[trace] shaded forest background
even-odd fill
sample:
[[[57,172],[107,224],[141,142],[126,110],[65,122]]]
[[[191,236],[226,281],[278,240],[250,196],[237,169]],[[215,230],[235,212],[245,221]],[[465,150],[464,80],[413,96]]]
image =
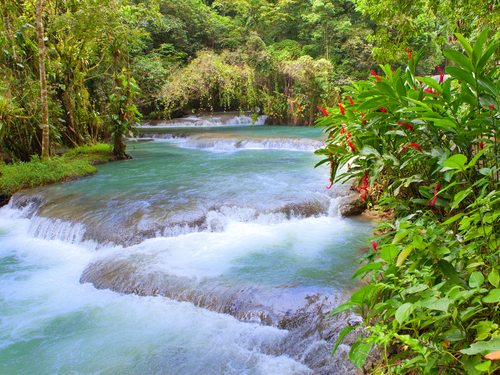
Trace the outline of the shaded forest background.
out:
[[[45,63],[51,151],[57,145],[76,146],[111,137],[116,139],[129,132],[137,118],[169,118],[202,111],[236,110],[267,114],[270,124],[311,125],[319,114],[317,106],[332,107],[337,103],[342,85],[367,77],[372,69],[381,74],[377,63],[389,63],[396,68],[403,64],[409,52],[424,49],[419,74],[437,74],[436,67],[448,64],[442,56],[442,50],[457,45],[452,33],[456,30],[471,38],[487,26],[495,25],[498,17],[494,2],[427,1],[415,2],[396,1],[290,0],[145,0],[47,0],[42,2],[45,49]],[[41,150],[43,108],[40,103],[39,45],[36,24],[36,4],[42,0],[1,0],[0,81],[0,148],[14,158],[26,160]]]

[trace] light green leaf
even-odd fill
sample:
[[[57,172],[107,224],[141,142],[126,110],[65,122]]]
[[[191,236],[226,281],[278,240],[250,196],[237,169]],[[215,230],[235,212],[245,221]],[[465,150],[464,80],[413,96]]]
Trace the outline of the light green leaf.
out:
[[[351,279],[353,279],[360,275],[361,275],[373,270],[381,270],[382,268],[382,264],[379,262],[374,262],[376,263],[371,263],[365,266],[360,269],[355,273],[354,274]]]
[[[479,288],[484,282],[484,276],[479,272],[473,272],[470,277],[469,280],[469,286],[472,288]]]
[[[348,325],[349,326],[344,327],[344,328],[340,333],[334,348],[331,356],[333,357],[338,347],[342,341],[345,336],[350,332],[356,328],[356,327]]]
[[[455,50],[449,49],[443,50],[443,54],[451,60],[457,62],[461,68],[465,69],[469,72],[474,72],[474,69],[475,70],[471,61],[468,57],[461,53]]]
[[[452,169],[456,169],[465,170],[465,163],[467,163],[467,157],[464,155],[460,154],[457,154],[453,155],[449,158],[443,163],[444,167],[446,167]]]
[[[461,34],[457,33],[455,33],[456,38],[458,39],[469,56],[470,57],[471,57],[473,52],[472,48],[468,42]]]
[[[500,351],[500,337],[496,337],[489,341],[482,341],[472,344],[470,348],[461,350],[459,351],[464,354],[471,355],[479,354],[484,355],[491,352]]]
[[[487,296],[486,296],[481,300],[485,303],[496,303],[500,302],[500,289],[493,289],[492,291],[491,289]]]
[[[480,364],[475,366],[476,369],[480,371],[488,371],[491,365],[491,361],[486,361]]]
[[[403,264],[406,259],[413,249],[415,247],[411,246],[409,246],[406,248],[399,254],[396,265],[399,267]]]
[[[494,287],[498,287],[500,282],[500,278],[499,274],[497,270],[493,270],[488,276],[488,280]]]
[[[414,304],[409,303],[405,303],[398,308],[395,314],[395,319],[401,324],[407,320],[410,315],[411,315],[415,308]]]
[[[355,366],[361,369],[366,361],[366,359],[371,350],[374,344],[370,344],[362,343],[351,349],[351,351],[349,355],[349,359],[352,361]]]

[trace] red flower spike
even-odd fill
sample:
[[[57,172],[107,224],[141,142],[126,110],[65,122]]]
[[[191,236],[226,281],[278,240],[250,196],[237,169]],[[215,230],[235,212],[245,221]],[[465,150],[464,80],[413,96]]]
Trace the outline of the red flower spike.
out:
[[[366,125],[366,120],[362,120],[363,125]],[[361,113],[361,118],[363,119],[365,115],[363,114],[365,113]]]
[[[348,143],[352,152],[356,152],[356,150],[354,146],[350,140],[348,140]]]
[[[354,103],[351,97],[349,95],[347,96],[349,100],[351,105],[355,104]]]
[[[414,142],[411,143],[407,146],[402,146],[402,149],[406,150],[411,147],[415,148],[417,151],[422,152],[422,150],[419,144],[418,144]]]
[[[341,114],[344,115],[345,115],[345,111],[343,106],[339,100],[338,102]]]
[[[329,115],[325,109],[319,106],[316,107],[321,110],[326,117],[330,116]]]
[[[381,81],[381,78],[378,76],[374,70],[371,70],[372,75],[375,76],[377,81]]]
[[[408,52],[408,59],[411,59],[412,57],[411,53],[409,51],[407,47],[406,50],[407,54]]]
[[[380,107],[382,108],[379,108],[380,111],[384,113],[387,113],[387,111],[384,107]]]
[[[480,149],[483,150],[485,143],[484,142],[480,142],[479,145]]]
[[[374,251],[377,252],[379,252],[377,250],[377,246],[376,242],[373,242],[372,245]]]
[[[437,68],[439,71],[440,79],[439,83],[442,84],[444,80],[444,76],[442,72],[440,67],[438,65]]]
[[[344,134],[345,132],[345,130],[342,124],[341,129],[341,130],[340,134]]]
[[[494,109],[494,105],[490,105],[488,108],[490,109]]]
[[[413,126],[408,123],[402,123],[398,121],[397,123],[400,125],[407,127],[407,129],[414,133],[415,133],[415,131],[413,127]]]
[[[429,206],[430,205],[434,205],[437,199],[437,195],[439,191],[440,186],[441,188],[441,183],[439,182],[435,187],[434,196],[432,202],[428,201]]]

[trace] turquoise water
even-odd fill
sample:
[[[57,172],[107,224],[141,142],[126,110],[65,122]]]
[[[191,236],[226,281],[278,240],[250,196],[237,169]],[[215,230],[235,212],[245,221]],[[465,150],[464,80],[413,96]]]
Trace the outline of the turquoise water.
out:
[[[358,284],[349,278],[357,267],[358,250],[373,227],[369,222],[340,218],[336,213],[337,194],[345,189],[339,186],[328,190],[325,169],[312,169],[318,159],[311,152],[286,149],[232,149],[197,147],[194,139],[130,144],[128,150],[134,159],[100,166],[98,174],[78,181],[28,191],[15,198],[11,205],[0,210],[0,374],[308,374],[321,368],[344,375],[354,370],[343,354],[328,360],[332,345],[312,333],[325,324],[323,316],[345,298]],[[265,137],[266,127],[248,127],[245,140],[252,141]],[[278,130],[300,140],[303,129],[286,127]],[[317,351],[312,361],[301,353]],[[231,130],[223,134],[225,139],[234,135]]]

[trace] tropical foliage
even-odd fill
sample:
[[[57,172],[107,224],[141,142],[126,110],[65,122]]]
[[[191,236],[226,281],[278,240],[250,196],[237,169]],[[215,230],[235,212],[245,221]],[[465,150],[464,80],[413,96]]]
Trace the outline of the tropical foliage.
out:
[[[353,294],[350,301],[335,310],[331,314],[351,310],[363,315],[369,336],[360,336],[351,349],[350,358],[358,367],[362,367],[372,347],[378,345],[383,357],[375,373],[384,373],[477,374],[492,373],[500,368],[500,279],[499,275],[500,233],[499,147],[497,135],[500,125],[500,78],[498,68],[489,69],[488,64],[500,43],[494,40],[487,42],[488,28],[480,34],[472,46],[461,34],[456,34],[463,51],[447,49],[443,55],[453,63],[436,79],[418,76],[418,65],[424,53],[410,54],[407,67],[394,70],[386,64],[369,79],[344,88],[347,92],[336,108],[330,109],[318,123],[329,135],[326,147],[316,153],[326,156],[322,162],[331,164],[331,181],[357,180],[359,189],[365,197],[381,208],[392,212],[397,220],[381,225],[387,233],[376,237],[362,267],[353,277],[369,275],[370,283]],[[355,327],[347,326],[340,335],[339,341]],[[399,348],[397,354],[388,355],[393,344]]]

